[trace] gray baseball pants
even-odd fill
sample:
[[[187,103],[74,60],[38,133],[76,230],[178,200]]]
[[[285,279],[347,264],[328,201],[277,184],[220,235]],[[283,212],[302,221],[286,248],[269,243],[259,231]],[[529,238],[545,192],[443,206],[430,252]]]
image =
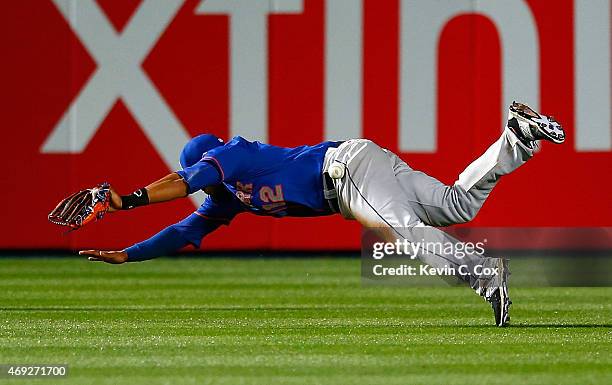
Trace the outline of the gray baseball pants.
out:
[[[455,238],[436,228],[466,222],[473,219],[500,178],[516,169],[533,156],[533,150],[523,145],[509,129],[505,128],[500,138],[487,149],[484,154],[470,164],[459,176],[457,180],[451,187],[420,171],[414,170],[395,154],[366,139],[357,139],[346,141],[337,148],[327,150],[324,163],[324,170],[328,170],[329,166],[338,162],[345,167],[344,177],[334,180],[340,211],[345,218],[358,220],[364,227],[376,229],[380,236],[389,243],[399,239],[413,241],[424,240],[428,242],[458,242]],[[493,266],[500,263],[499,259],[473,253],[460,258],[451,253],[437,252],[423,252],[416,256],[422,262],[436,268],[453,267],[457,272],[457,278],[467,282],[480,294],[484,295],[484,289],[497,287],[499,277],[474,273],[476,266]],[[458,269],[463,264],[464,269]]]

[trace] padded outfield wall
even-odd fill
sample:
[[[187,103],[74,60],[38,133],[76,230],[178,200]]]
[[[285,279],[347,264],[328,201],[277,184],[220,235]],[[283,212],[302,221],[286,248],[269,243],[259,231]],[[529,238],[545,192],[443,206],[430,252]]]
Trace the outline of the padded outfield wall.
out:
[[[366,137],[400,154],[413,168],[421,169],[451,184],[465,166],[499,136],[507,104],[515,98],[556,117],[565,127],[569,138],[563,147],[545,143],[536,159],[500,183],[471,226],[504,228],[599,227],[609,239],[612,216],[611,192],[610,51],[611,4],[608,0],[523,1],[335,0],[186,0],[22,0],[2,3],[0,39],[2,43],[2,165],[3,230],[0,234],[0,248],[121,248],[150,235],[193,211],[203,196],[113,215],[86,229],[66,235],[46,221],[46,213],[67,193],[105,180],[126,194],[179,167],[178,152],[190,137],[207,131],[227,139],[235,135],[291,147],[331,139]],[[359,226],[338,217],[282,220],[243,215],[202,242],[206,249],[271,249],[275,250],[358,249]],[[500,237],[503,246],[514,247],[511,237]]]

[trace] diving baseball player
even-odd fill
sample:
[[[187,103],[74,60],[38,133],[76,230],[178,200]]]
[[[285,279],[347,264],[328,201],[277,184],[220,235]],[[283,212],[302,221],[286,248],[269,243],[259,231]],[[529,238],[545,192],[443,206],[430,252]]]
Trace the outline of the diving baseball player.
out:
[[[235,137],[227,143],[212,135],[206,134],[195,137],[186,144],[180,155],[181,169],[129,195],[121,196],[107,185],[99,186],[94,195],[103,198],[106,190],[107,206],[102,199],[79,216],[78,202],[84,202],[77,193],[63,201],[48,217],[54,222],[77,228],[107,211],[125,210],[184,197],[203,189],[208,195],[203,204],[193,213],[148,239],[120,251],[83,250],[80,254],[89,256],[89,260],[116,263],[143,261],[173,252],[187,245],[200,246],[202,238],[223,225],[228,225],[236,215],[246,212],[273,217],[298,216],[308,217],[339,214],[348,219],[355,219],[368,228],[377,228],[386,240],[413,239],[415,230],[427,230],[429,239],[454,240],[436,227],[468,222],[473,219],[500,178],[516,169],[532,157],[540,139],[560,143],[566,139],[563,129],[553,118],[538,114],[527,106],[515,102],[510,106],[507,124],[498,140],[464,170],[451,187],[424,173],[411,168],[395,154],[366,139],[355,139],[339,142],[328,141],[312,146],[284,148]],[[506,260],[471,254],[460,258],[452,254],[423,252],[416,257],[422,262],[436,268],[464,266],[468,269],[456,269],[458,277],[492,304],[496,325],[504,326],[509,322],[508,269]],[[490,267],[498,273],[486,275],[475,273],[475,266]]]

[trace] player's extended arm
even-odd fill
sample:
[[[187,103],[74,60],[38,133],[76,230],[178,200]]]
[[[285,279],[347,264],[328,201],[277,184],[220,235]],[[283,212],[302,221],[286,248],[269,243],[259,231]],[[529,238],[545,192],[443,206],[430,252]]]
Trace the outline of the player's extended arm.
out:
[[[218,169],[207,162],[201,161],[190,167],[170,174],[136,191],[129,195],[121,196],[111,189],[111,211],[131,209],[136,207],[154,203],[164,202],[185,197],[189,194],[209,186],[217,184],[221,182],[221,175]]]
[[[168,201],[178,198],[184,197],[188,195],[187,186],[181,176],[176,173],[171,173],[163,178],[150,184],[144,188],[147,190],[150,203],[156,203]]]
[[[114,264],[151,259],[180,249],[189,244],[198,246],[203,236],[219,227],[225,221],[206,220],[194,213],[180,222],[168,227],[149,239],[121,251],[84,250],[78,254],[89,256],[89,261],[101,261]],[[125,210],[153,203],[158,203],[184,197],[203,188],[217,184],[222,181],[221,174],[218,169],[207,162],[201,161],[192,166],[168,175],[126,196],[120,196],[115,190],[111,189],[111,211]]]
[[[114,264],[120,264],[126,262],[137,262],[152,259],[159,256],[169,254],[191,244],[198,248],[202,238],[206,235],[217,229],[221,224],[228,223],[224,220],[217,220],[203,217],[194,213],[177,223],[167,227],[147,240],[140,242],[121,251],[113,251],[85,250],[78,253],[81,255],[88,255],[90,261],[101,261]]]

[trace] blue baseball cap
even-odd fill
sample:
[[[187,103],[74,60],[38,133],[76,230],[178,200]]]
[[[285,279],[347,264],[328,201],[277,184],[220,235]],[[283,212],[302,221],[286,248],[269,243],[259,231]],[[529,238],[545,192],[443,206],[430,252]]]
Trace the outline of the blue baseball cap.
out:
[[[205,153],[214,148],[224,145],[224,141],[212,134],[202,134],[193,138],[184,146],[180,155],[180,163],[183,169],[191,166],[200,161]]]

